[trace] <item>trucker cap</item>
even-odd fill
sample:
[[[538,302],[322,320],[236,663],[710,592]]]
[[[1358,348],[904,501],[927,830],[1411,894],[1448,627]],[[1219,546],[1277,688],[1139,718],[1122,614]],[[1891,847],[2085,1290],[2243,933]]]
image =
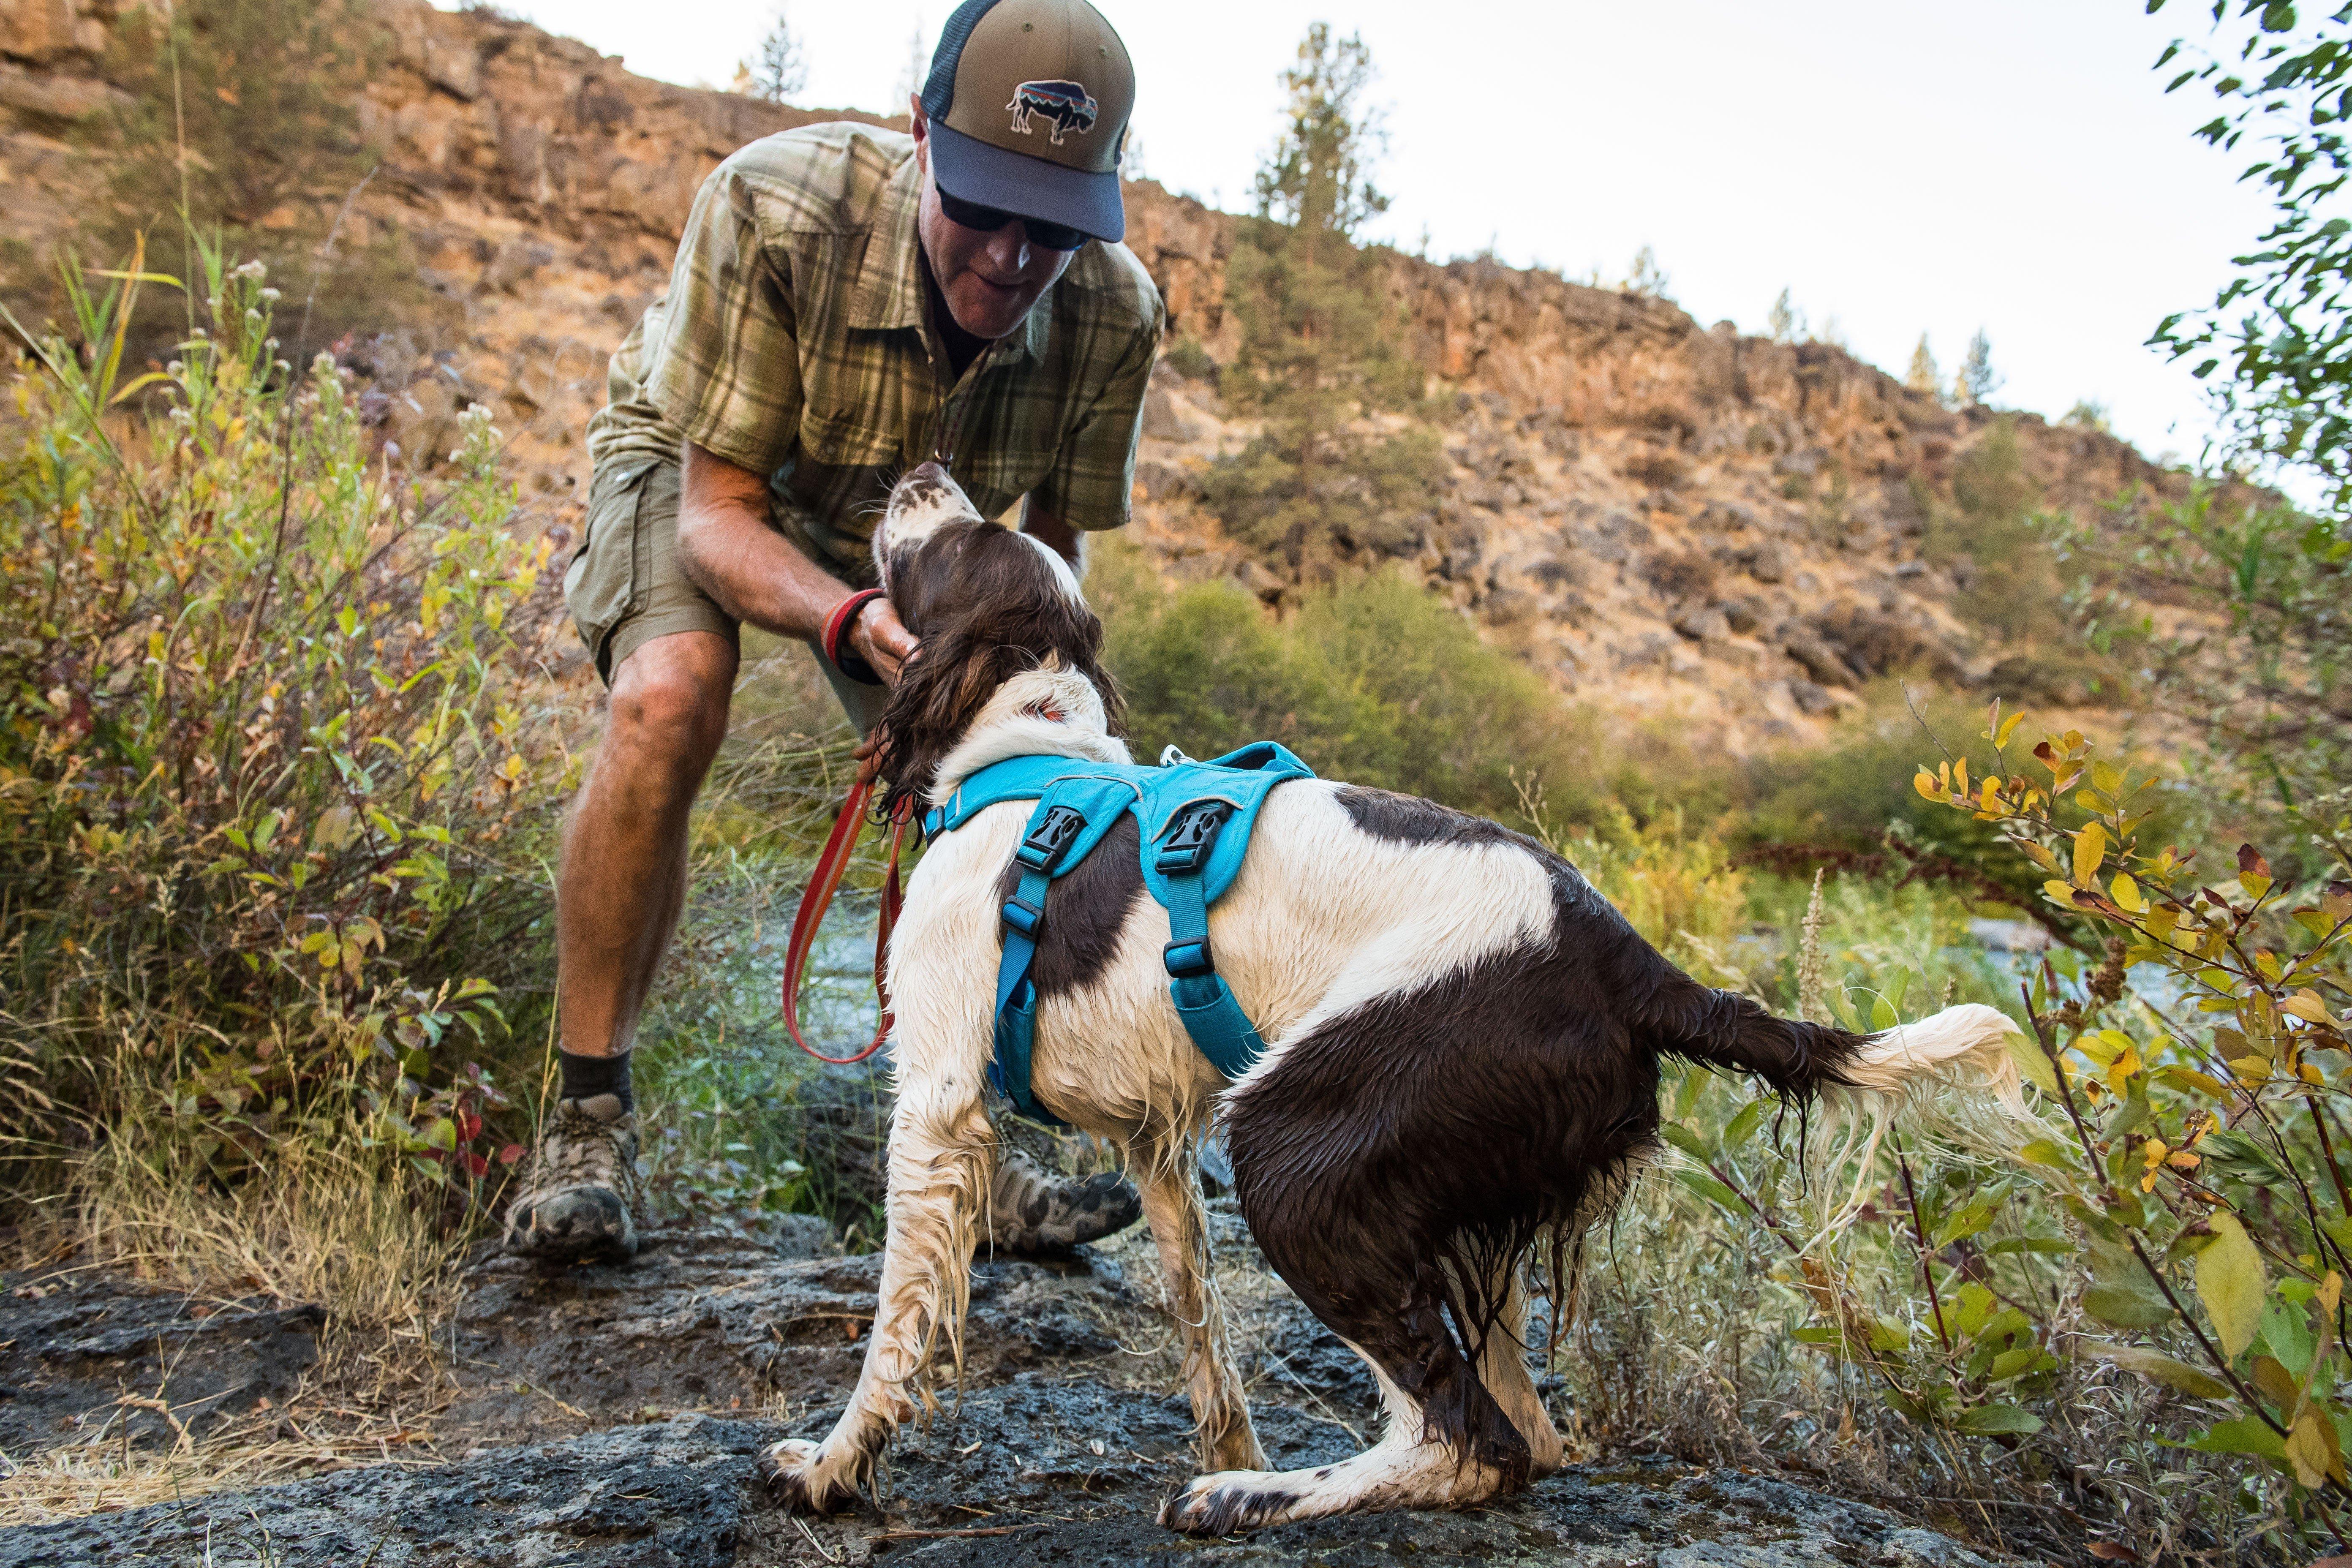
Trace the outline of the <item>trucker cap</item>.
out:
[[[1071,227],[1107,241],[1123,238],[1125,219],[1117,170],[1135,93],[1131,63],[1116,31],[1087,0],[964,0],[945,25],[920,100],[928,119],[934,174],[943,190],[961,200]]]

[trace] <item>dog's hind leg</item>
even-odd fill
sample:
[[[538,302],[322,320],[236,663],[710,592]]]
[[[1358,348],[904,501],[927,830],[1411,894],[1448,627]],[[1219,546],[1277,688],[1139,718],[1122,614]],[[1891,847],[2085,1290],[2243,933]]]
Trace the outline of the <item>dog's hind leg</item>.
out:
[[[1517,1489],[1524,1480],[1528,1464],[1526,1445],[1477,1381],[1446,1331],[1433,1293],[1391,1320],[1391,1346],[1380,1356],[1349,1341],[1373,1372],[1384,1403],[1385,1428],[1381,1438],[1364,1452],[1335,1464],[1288,1471],[1234,1470],[1200,1476],[1161,1506],[1161,1524],[1198,1535],[1222,1535],[1348,1512],[1400,1508],[1462,1508]],[[1450,1422],[1432,1406],[1467,1404],[1475,1399],[1486,1415],[1466,1444],[1442,1435]],[[1418,1342],[1406,1357],[1427,1398],[1405,1391],[1386,1365],[1408,1340]]]
[[[1332,1157],[1327,1146],[1294,1163],[1252,1136],[1251,1118],[1242,1115],[1230,1123],[1234,1170],[1244,1212],[1271,1264],[1307,1306],[1371,1365],[1381,1391],[1387,1424],[1379,1443],[1342,1463],[1286,1472],[1238,1470],[1202,1475],[1161,1508],[1161,1523],[1191,1533],[1218,1535],[1337,1513],[1412,1507],[1461,1507],[1524,1487],[1532,1466],[1531,1446],[1465,1357],[1447,1320],[1444,1247],[1424,1241],[1411,1225],[1411,1207],[1360,1161]]]
[[[1530,1477],[1544,1477],[1559,1469],[1565,1459],[1565,1442],[1543,1404],[1528,1362],[1532,1350],[1527,1329],[1529,1301],[1522,1268],[1515,1260],[1506,1265],[1489,1287],[1503,1292],[1496,1320],[1486,1337],[1476,1361],[1477,1377],[1528,1447]]]
[[[1183,1374],[1195,1419],[1202,1463],[1208,1469],[1257,1469],[1266,1463],[1249,1415],[1245,1394],[1233,1363],[1222,1303],[1213,1280],[1192,1148],[1187,1141],[1171,1147],[1143,1148],[1142,1200],[1164,1271],[1168,1309],[1181,1326],[1186,1343]]]
[[[888,1145],[887,1233],[877,1307],[859,1381],[840,1419],[821,1444],[789,1438],[770,1447],[759,1469],[785,1505],[826,1512],[853,1500],[896,1428],[916,1414],[917,1401],[931,1402],[923,1373],[939,1334],[947,1331],[961,1374],[961,1338],[976,1227],[992,1163],[992,1134],[972,1079],[960,1075],[910,1071],[901,1077]]]

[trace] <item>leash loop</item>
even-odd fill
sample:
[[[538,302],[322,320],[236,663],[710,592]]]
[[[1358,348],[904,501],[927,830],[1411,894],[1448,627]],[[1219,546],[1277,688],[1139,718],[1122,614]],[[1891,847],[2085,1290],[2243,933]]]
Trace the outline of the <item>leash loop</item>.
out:
[[[782,984],[782,1014],[789,1037],[808,1057],[829,1065],[853,1065],[869,1059],[886,1042],[893,1024],[887,973],[888,941],[904,904],[898,866],[911,816],[904,805],[893,814],[877,923],[874,976],[880,1011],[876,1033],[870,1043],[852,1056],[828,1057],[809,1045],[802,1035],[797,1018],[798,1004],[815,937],[852,858],[876,784],[876,772],[871,760],[865,762],[841,809],[803,895],[791,932]]]

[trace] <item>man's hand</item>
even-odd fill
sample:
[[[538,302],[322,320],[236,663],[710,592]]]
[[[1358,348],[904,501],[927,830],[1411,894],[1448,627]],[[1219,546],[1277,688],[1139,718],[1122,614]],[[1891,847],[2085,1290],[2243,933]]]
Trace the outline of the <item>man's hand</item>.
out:
[[[843,640],[880,675],[887,685],[896,687],[903,666],[919,646],[887,598],[870,600],[862,609]]]

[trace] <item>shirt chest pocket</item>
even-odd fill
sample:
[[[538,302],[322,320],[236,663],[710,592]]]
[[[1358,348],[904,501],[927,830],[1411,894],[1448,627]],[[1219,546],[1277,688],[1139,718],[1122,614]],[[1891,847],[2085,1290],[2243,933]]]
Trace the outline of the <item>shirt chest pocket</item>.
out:
[[[802,417],[799,435],[803,454],[812,461],[838,468],[878,468],[898,465],[902,459],[900,429],[886,426],[852,413],[824,415],[812,408]]]

